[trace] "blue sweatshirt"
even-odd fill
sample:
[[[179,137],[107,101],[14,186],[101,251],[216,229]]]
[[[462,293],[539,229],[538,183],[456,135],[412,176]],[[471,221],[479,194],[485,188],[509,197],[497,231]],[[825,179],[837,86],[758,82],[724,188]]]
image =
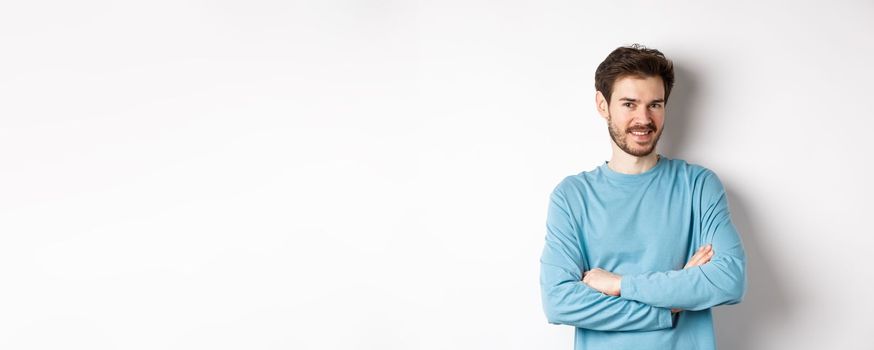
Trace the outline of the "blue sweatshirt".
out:
[[[740,238],[730,219],[729,207],[723,186],[715,173],[705,167],[662,156],[654,167],[641,174],[624,174],[613,171],[605,163],[592,170],[565,177],[551,192],[547,215],[545,243],[541,258],[540,284],[544,311],[549,323],[575,326],[575,350],[664,349],[716,349],[711,308],[719,305],[740,303],[746,291],[746,257]],[[604,295],[581,282],[583,271],[600,268],[622,276],[620,297]],[[707,264],[687,269],[682,268],[698,248],[711,243],[715,254]],[[684,309],[681,313],[671,314],[671,308]]]

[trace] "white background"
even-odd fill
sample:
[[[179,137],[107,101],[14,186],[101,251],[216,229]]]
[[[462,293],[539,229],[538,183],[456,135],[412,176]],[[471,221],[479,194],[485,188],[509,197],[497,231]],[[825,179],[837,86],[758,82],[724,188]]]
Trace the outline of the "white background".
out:
[[[715,311],[721,349],[871,349],[874,284],[872,280],[872,192],[874,7],[871,1],[798,2],[502,1],[164,1],[2,2],[0,15],[0,349],[571,349],[574,328],[548,324],[542,311],[538,279],[549,191],[565,176],[594,168],[611,156],[605,122],[595,113],[593,79],[596,66],[615,47],[638,42],[661,50],[675,62],[677,79],[659,152],[714,169],[726,185],[733,216],[749,255],[749,290],[744,303]]]

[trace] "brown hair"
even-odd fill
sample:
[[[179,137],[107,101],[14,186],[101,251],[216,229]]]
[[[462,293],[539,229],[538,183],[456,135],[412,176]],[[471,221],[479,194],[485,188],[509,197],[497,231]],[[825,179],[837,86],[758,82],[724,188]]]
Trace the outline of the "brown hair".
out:
[[[663,81],[665,94],[664,98],[666,103],[674,82],[673,64],[659,50],[647,48],[637,43],[630,46],[620,47],[611,52],[597,68],[595,75],[595,88],[603,94],[609,104],[612,93],[613,84],[620,78],[631,76],[646,77],[655,76],[660,77]]]

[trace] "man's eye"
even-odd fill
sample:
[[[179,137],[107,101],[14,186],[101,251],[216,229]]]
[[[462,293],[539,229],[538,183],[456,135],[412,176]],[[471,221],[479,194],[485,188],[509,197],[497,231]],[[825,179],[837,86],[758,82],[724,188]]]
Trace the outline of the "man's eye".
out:
[[[623,106],[631,108],[629,107],[632,107],[632,103],[628,102],[626,102],[622,104],[624,105]]]
[[[650,107],[654,109],[662,108],[661,107],[661,105],[659,104],[652,104]]]

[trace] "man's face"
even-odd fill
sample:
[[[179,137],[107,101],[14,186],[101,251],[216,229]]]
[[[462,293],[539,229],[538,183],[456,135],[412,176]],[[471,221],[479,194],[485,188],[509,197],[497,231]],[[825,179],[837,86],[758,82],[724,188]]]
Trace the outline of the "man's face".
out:
[[[599,112],[608,121],[608,128],[611,138],[620,149],[631,156],[642,157],[648,155],[654,151],[663,129],[665,112],[664,86],[661,78],[656,76],[643,78],[632,76],[618,78],[614,85],[609,105],[599,91],[596,98]]]

